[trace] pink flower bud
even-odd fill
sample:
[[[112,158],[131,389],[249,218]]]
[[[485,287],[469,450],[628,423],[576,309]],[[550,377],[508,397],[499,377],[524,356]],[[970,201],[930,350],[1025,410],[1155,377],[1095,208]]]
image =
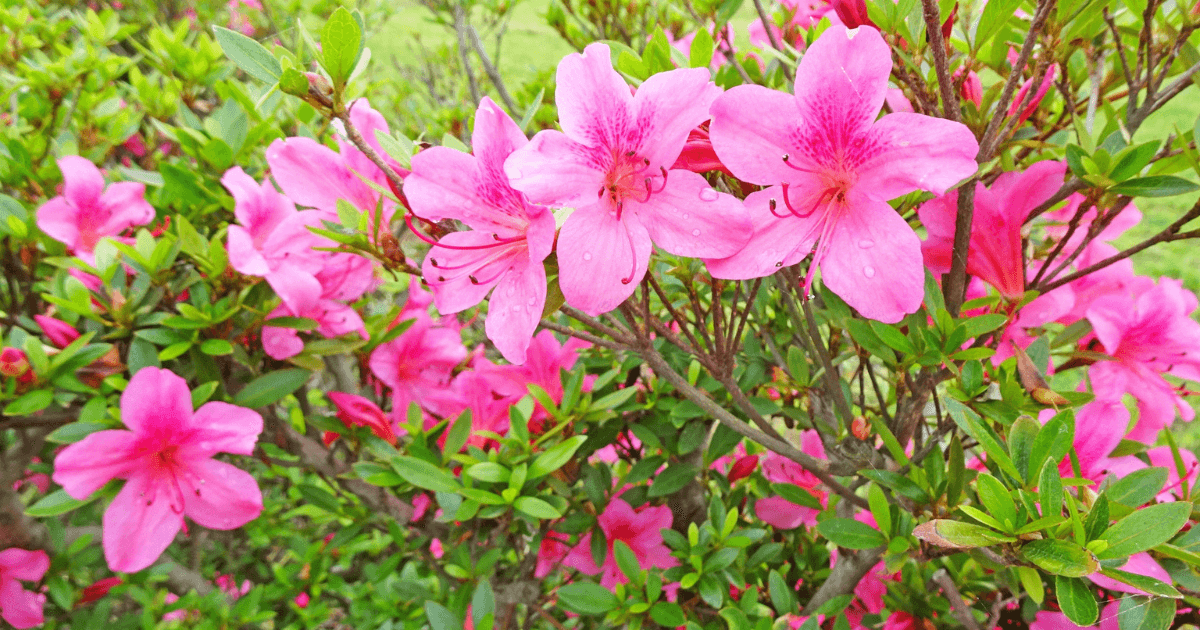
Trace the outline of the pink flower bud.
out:
[[[838,17],[846,27],[851,29],[866,25],[876,27],[868,16],[865,0],[833,0],[832,5]]]
[[[122,583],[122,579],[118,577],[109,577],[97,581],[89,586],[85,587],[79,600],[76,604],[77,607],[97,600],[103,597],[114,587]]]
[[[966,78],[961,87],[961,97],[972,102],[978,107],[982,105],[982,87],[980,78],[973,70],[967,73]]]
[[[310,601],[310,596],[305,592],[301,592],[295,597],[294,601],[296,605],[300,608],[306,608]]]
[[[732,483],[740,479],[748,477],[757,467],[759,458],[757,455],[748,455],[740,458],[732,465],[728,474],[728,480]]]
[[[329,398],[338,409],[337,416],[347,427],[366,426],[378,437],[394,445],[397,441],[390,419],[371,401],[360,396],[341,392],[329,392]]]
[[[851,424],[851,432],[858,440],[865,440],[869,438],[871,434],[869,425],[866,419],[860,416],[855,418],[854,418]]]
[[[24,352],[18,349],[10,347],[5,347],[0,353],[0,374],[11,377],[20,377],[26,374],[30,369],[30,365]]]
[[[41,328],[46,337],[58,348],[64,348],[80,336],[80,333],[72,326],[58,319],[52,317],[40,315],[34,315],[34,319]]]

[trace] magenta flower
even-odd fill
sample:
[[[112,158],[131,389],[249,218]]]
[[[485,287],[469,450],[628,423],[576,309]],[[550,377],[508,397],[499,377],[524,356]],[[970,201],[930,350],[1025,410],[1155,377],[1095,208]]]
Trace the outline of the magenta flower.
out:
[[[359,313],[347,304],[358,299],[375,285],[374,264],[372,260],[351,253],[335,253],[319,259],[323,266],[314,277],[318,290],[315,295],[307,291],[291,291],[292,301],[286,300],[270,314],[268,318],[281,317],[302,317],[317,321],[316,332],[324,337],[333,338],[356,331],[364,339],[369,336]],[[263,329],[263,346],[266,353],[274,358],[282,360],[300,353],[304,346],[295,329],[269,326]]]
[[[543,261],[553,249],[556,223],[547,208],[527,203],[522,194],[510,187],[503,169],[505,158],[528,142],[519,128],[501,108],[485,97],[477,110],[473,135],[474,156],[450,148],[434,147],[413,156],[413,171],[405,181],[405,193],[415,215],[433,221],[456,219],[473,229],[451,233],[437,241],[424,259],[423,276],[432,289],[438,310],[444,314],[456,313],[479,303],[494,287],[485,324],[485,332],[506,359],[515,364],[524,363],[528,346],[544,309],[547,284]]]
[[[298,205],[314,208],[323,212],[325,219],[337,222],[337,200],[343,199],[362,211],[374,213],[381,194],[364,182],[360,175],[385,188],[390,187],[386,176],[349,141],[339,137],[339,153],[309,138],[291,137],[274,141],[267,149],[266,156],[273,177],[287,196]],[[365,99],[360,99],[351,106],[350,113],[351,121],[367,143],[402,176],[409,174],[388,158],[375,139],[375,129],[388,132],[388,126],[379,113],[371,108]],[[383,205],[383,225],[388,225],[397,204],[384,198]]]
[[[63,194],[46,202],[37,210],[37,223],[40,229],[55,240],[65,244],[75,255],[89,264],[94,264],[94,248],[101,238],[117,236],[127,229],[151,223],[155,216],[155,209],[144,200],[144,184],[132,182],[119,182],[106,186],[103,175],[91,161],[78,156],[69,156],[58,159],[58,164],[64,179]]]
[[[1073,623],[1064,613],[1049,611],[1040,611],[1033,622],[1029,623],[1029,630],[1079,630],[1083,628]],[[1101,612],[1097,626],[1091,626],[1086,628],[1099,628],[1099,630],[1119,630],[1119,619],[1120,600],[1108,604]]]
[[[222,530],[234,529],[256,518],[262,510],[262,497],[255,479],[248,473],[212,457],[219,452],[250,455],[262,427],[262,417],[252,410],[221,402],[208,402],[193,413],[191,395],[185,380],[166,370],[148,366],[134,374],[121,398],[121,420],[129,430],[106,430],[93,433],[57,454],[53,478],[71,496],[82,500],[116,477],[127,481],[103,516],[103,547],[109,566],[113,571],[134,572],[150,566],[167,548],[183,525],[185,515],[203,527]]]
[[[1025,265],[1022,248],[1022,227],[1030,211],[1051,197],[1061,187],[1066,169],[1064,162],[1041,161],[1020,172],[1007,172],[999,176],[989,189],[981,183],[976,184],[974,217],[969,250],[967,272],[988,282],[1010,301],[1019,300],[1025,292]],[[926,265],[937,275],[950,272],[957,210],[958,192],[953,191],[921,205],[917,212],[929,235],[922,245],[922,251]]]
[[[376,436],[394,445],[397,439],[392,426],[392,422],[376,404],[361,396],[340,392],[329,392],[328,396],[337,409],[337,416],[349,429],[357,426],[364,427],[369,427]]]
[[[607,540],[607,551],[603,567],[596,567],[591,551],[591,532],[584,534],[563,560],[563,565],[589,575],[602,574],[600,584],[609,589],[629,581],[619,569],[613,550],[614,541],[619,540],[627,544],[636,556],[639,566],[643,569],[657,568],[668,569],[678,564],[663,541],[661,530],[672,527],[672,513],[668,506],[647,507],[636,513],[623,499],[612,499],[597,521]]]
[[[46,337],[58,348],[64,348],[80,336],[78,330],[73,326],[56,318],[38,314],[34,316],[34,320],[41,328]]]
[[[851,30],[836,25],[824,32],[803,57],[796,72],[795,96],[758,86],[739,86],[720,96],[712,106],[711,138],[720,158],[740,180],[772,187],[745,199],[755,227],[749,245],[731,257],[707,263],[714,277],[740,279],[768,276],[781,267],[800,263],[817,245],[805,284],[810,285],[815,269],[821,268],[824,284],[866,317],[894,323],[921,306],[924,277],[918,236],[886,201],[919,189],[941,193],[976,171],[977,142],[969,129],[960,123],[909,113],[894,113],[875,120],[884,100],[892,64],[889,49],[877,30],[867,27]]]
[[[607,45],[591,44],[581,54],[569,54],[558,66],[556,99],[563,131],[544,130],[508,158],[504,167],[513,188],[522,191],[535,203],[576,208],[563,224],[558,241],[559,283],[567,303],[593,316],[613,309],[632,294],[647,271],[652,245],[677,256],[720,258],[734,254],[745,243],[750,224],[738,199],[714,190],[700,174],[672,168],[693,128],[708,119],[708,107],[721,91],[710,81],[707,69],[680,69],[654,75],[639,86],[635,96],[612,66]]]
[[[1177,409],[1184,421],[1193,419],[1195,411],[1162,375],[1169,372],[1181,378],[1200,381],[1200,324],[1190,318],[1197,305],[1196,296],[1183,288],[1180,281],[1164,278],[1155,286],[1135,297],[1131,304],[1129,295],[1111,294],[1096,300],[1086,313],[1104,350],[1115,360],[1096,362],[1088,371],[1097,398],[1115,400],[1128,393],[1138,400],[1139,418],[1127,439],[1153,443],[1160,429],[1174,421]]]
[[[422,408],[440,414],[450,410],[461,409],[449,390],[453,369],[469,355],[456,330],[437,325],[425,313],[416,313],[416,318],[409,328],[395,339],[376,347],[369,359],[369,367],[377,379],[392,390],[393,419],[404,420],[411,404],[415,402]]]
[[[819,510],[795,504],[777,496],[759,498],[755,504],[755,512],[759,519],[779,529],[792,529],[804,525],[815,525]],[[820,482],[816,477],[796,463],[777,454],[769,453],[762,463],[763,474],[770,483],[792,484],[799,487],[810,493],[823,505],[827,502],[827,493],[819,488]],[[813,430],[806,430],[801,433],[800,445],[803,452],[820,459],[825,459],[825,451],[819,435]]]
[[[8,548],[0,552],[0,616],[15,628],[22,629],[36,627],[43,623],[43,607],[45,600],[45,595],[24,589],[21,582],[26,581],[35,582],[41,580],[51,564],[45,551],[32,551],[16,548]]]

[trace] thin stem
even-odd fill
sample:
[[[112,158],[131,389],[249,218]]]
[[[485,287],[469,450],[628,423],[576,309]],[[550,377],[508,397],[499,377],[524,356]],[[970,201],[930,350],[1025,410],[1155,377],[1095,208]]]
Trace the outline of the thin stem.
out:
[[[754,0],[754,5],[771,44],[773,48],[782,53],[786,53],[775,34],[774,29],[775,26],[769,18],[763,6],[761,0]],[[789,82],[793,81],[794,77],[789,66],[781,61],[780,65],[783,71],[785,76]]]
[[[957,94],[954,89],[953,83],[949,70],[945,43],[941,29],[941,21],[939,8],[937,0],[922,0],[923,10],[923,15],[926,25],[926,34],[933,54],[934,64],[937,76],[943,104],[944,117],[954,121],[961,121],[961,105]]]
[[[998,143],[1000,126],[1006,117],[1004,113],[1008,109],[1019,81],[1032,52],[1033,48],[1049,14],[1057,3],[1052,0],[1038,0],[1038,5],[1027,36],[1016,61],[1002,91],[991,119],[980,142],[980,150],[977,160],[981,163],[989,162]]]
[[[475,28],[467,24],[466,33],[471,44],[483,65],[485,71],[508,111],[513,114],[517,114],[515,102],[509,93],[498,70],[492,63]]]

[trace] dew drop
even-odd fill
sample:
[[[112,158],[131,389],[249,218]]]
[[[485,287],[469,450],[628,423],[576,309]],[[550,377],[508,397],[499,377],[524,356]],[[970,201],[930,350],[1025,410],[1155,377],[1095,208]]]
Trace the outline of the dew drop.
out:
[[[690,213],[684,213],[682,216],[683,219],[686,220],[690,219]]]
[[[717,200],[719,196],[718,192],[711,188],[703,188],[699,193],[699,198],[703,201],[709,202]]]
[[[516,312],[520,312],[521,308],[521,306],[519,305],[513,305],[512,307],[512,311]]]
[[[701,232],[699,229],[695,229],[692,231],[692,235],[695,237],[696,237],[700,236]]]
[[[861,239],[858,244],[860,248],[864,249],[868,249],[872,248],[875,244],[874,240],[868,239]]]
[[[583,260],[588,261],[592,260],[592,253],[590,252],[585,252],[583,255]]]
[[[868,278],[873,278],[876,274],[876,270],[871,266],[865,266],[863,269],[863,274]]]
[[[536,297],[531,296],[528,300],[527,303],[530,307],[534,306],[537,301]]]

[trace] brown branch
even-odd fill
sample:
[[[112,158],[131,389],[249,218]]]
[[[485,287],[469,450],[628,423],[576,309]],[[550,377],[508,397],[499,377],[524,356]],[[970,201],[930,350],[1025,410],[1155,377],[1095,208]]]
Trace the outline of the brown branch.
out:
[[[385,176],[396,192],[401,191],[403,187],[403,180],[375,151],[371,145],[367,143],[361,134],[354,125],[349,114],[349,107],[335,113],[335,117],[342,122],[348,138]]]
[[[1038,0],[1038,4],[1026,39],[1007,79],[990,121],[980,142],[980,150],[977,160],[982,163],[989,162],[998,144],[1000,126],[1006,117],[1005,115],[1037,39],[1049,15],[1057,3],[1052,0]]]
[[[755,7],[772,47],[781,53],[786,53],[775,34],[773,29],[774,25],[768,16],[762,4],[761,0],[754,0]],[[788,81],[792,82],[794,78],[790,67],[781,61],[780,65]]]
[[[958,189],[955,230],[950,271],[945,279],[943,292],[947,310],[952,316],[957,317],[965,296],[967,284],[967,269],[974,210],[974,197],[977,179],[973,177]]]
[[[944,117],[954,121],[961,121],[961,105],[957,94],[954,89],[953,83],[949,70],[945,43],[941,29],[941,21],[939,8],[937,0],[922,0],[923,10],[923,15],[926,25],[926,32],[933,55],[934,62],[943,104]]]
[[[491,61],[476,30],[473,26],[467,25],[466,30],[470,42],[481,62],[485,71],[507,109],[513,115],[517,114],[515,102],[509,93],[500,74]]]
[[[945,569],[940,569],[934,572],[932,579],[944,592],[950,604],[952,614],[958,622],[968,630],[980,630],[980,626],[972,613],[970,608],[965,602],[953,579]]]

